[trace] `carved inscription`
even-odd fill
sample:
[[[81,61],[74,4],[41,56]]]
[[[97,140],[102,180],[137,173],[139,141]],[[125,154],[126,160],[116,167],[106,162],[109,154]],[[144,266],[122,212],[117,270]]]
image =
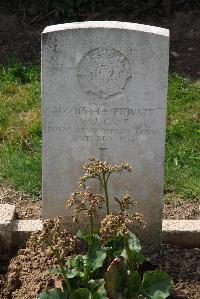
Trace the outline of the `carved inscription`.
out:
[[[106,47],[94,49],[84,55],[78,66],[77,73],[78,80],[81,87],[85,92],[94,94],[101,98],[106,99],[113,95],[123,92],[126,87],[128,82],[132,75],[131,67],[127,57],[118,50]]]
[[[117,117],[119,116],[123,116],[128,118],[131,117],[144,117],[153,116],[155,115],[155,111],[156,111],[163,108],[154,109],[150,108],[142,108],[122,107],[113,107],[109,108],[105,107],[92,107],[82,106],[76,105],[72,107],[62,106],[58,105],[60,106],[54,106],[51,112],[53,115],[58,116],[67,113],[78,115],[102,116],[107,115],[112,115]]]
[[[95,141],[99,144],[105,144],[107,145],[114,140],[117,140],[121,143],[134,143],[139,138],[153,138],[160,135],[160,129],[154,125],[154,121],[162,112],[163,108],[140,108],[120,106],[109,107],[103,106],[87,106],[77,105],[67,106],[55,105],[47,109],[54,121],[49,125],[46,126],[47,133],[62,136],[68,136],[74,142],[82,141],[87,142]],[[63,124],[61,125],[60,121],[62,118]],[[69,116],[70,114],[70,123],[68,123]]]

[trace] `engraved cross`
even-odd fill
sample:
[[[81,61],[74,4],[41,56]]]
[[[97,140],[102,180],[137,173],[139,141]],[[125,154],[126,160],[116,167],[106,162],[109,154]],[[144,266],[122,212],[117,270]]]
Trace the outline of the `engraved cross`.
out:
[[[105,160],[105,150],[108,148],[101,147],[103,148],[99,148],[100,152],[100,160],[103,161]]]

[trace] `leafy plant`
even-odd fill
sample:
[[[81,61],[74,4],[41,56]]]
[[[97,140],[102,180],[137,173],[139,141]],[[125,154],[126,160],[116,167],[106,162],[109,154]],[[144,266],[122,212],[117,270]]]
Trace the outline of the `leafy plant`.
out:
[[[67,204],[67,208],[74,208],[73,221],[79,222],[79,217],[83,212],[90,225],[90,233],[86,234],[81,231],[77,233],[76,239],[79,249],[84,244],[81,254],[77,254],[67,257],[64,253],[66,232],[59,229],[60,225],[60,221],[55,221],[55,226],[52,227],[53,222],[51,222],[51,229],[47,229],[39,239],[44,244],[48,245],[51,252],[57,260],[61,268],[55,269],[51,269],[50,273],[56,275],[58,282],[56,288],[45,291],[39,295],[39,299],[82,299],[136,299],[142,296],[153,299],[164,299],[169,296],[171,287],[171,281],[169,276],[166,272],[160,271],[156,266],[154,270],[144,271],[142,266],[150,262],[143,256],[139,239],[131,231],[135,223],[139,223],[140,228],[144,227],[144,222],[140,213],[131,214],[127,212],[130,206],[136,206],[131,194],[127,194],[121,199],[114,197],[119,206],[119,212],[114,212],[110,211],[110,207],[108,189],[108,182],[109,178],[113,173],[125,170],[132,171],[131,167],[126,162],[119,165],[111,165],[106,161],[102,161],[92,158],[83,166],[84,174],[80,179],[80,185],[84,190],[76,190],[70,197]],[[86,182],[90,179],[95,179],[99,181],[103,189],[104,195],[93,194],[91,188],[86,187]],[[105,206],[106,214],[101,223],[99,231],[95,232],[93,223],[94,217],[98,217],[98,208],[102,208],[103,203]],[[69,250],[69,244],[67,243],[68,252]],[[51,237],[48,236],[51,230]]]

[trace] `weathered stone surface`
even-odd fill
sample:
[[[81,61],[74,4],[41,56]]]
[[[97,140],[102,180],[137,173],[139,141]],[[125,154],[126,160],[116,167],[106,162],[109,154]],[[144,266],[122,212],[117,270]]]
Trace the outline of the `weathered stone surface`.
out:
[[[194,247],[200,248],[200,220],[163,220],[163,224],[162,231],[163,238],[162,239],[164,243],[168,243],[176,245],[187,248],[196,248]]]
[[[16,250],[16,249],[25,247],[26,242],[30,236],[32,232],[34,232],[42,230],[43,225],[42,220],[38,219],[35,219],[31,220],[16,220],[13,222],[12,233],[12,249]]]
[[[42,230],[43,225],[42,220],[38,219],[30,219],[28,220],[15,220],[13,224],[12,231],[15,232],[34,232],[40,230]]]
[[[5,252],[9,253],[10,251],[12,239],[11,238],[12,223],[14,218],[15,210],[15,205],[7,204],[0,204],[0,252]]]
[[[81,164],[91,156],[107,160],[113,163],[128,161],[134,168],[133,174],[118,175],[111,181],[110,194],[120,195],[127,191],[134,193],[135,197],[139,204],[138,209],[144,213],[144,217],[147,225],[143,236],[147,245],[157,247],[161,242],[163,176],[166,115],[167,76],[168,70],[168,30],[139,24],[112,22],[86,22],[59,25],[47,27],[42,34],[42,86],[43,118],[43,217],[47,218],[59,215],[66,215],[64,204],[67,197],[74,189],[81,172]],[[112,202],[112,210],[116,209],[114,202]]]

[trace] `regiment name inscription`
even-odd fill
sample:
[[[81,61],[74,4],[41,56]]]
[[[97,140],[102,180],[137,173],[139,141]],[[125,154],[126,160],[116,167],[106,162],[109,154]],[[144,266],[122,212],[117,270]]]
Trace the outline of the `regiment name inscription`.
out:
[[[159,129],[152,123],[152,119],[156,119],[163,109],[143,108],[100,106],[101,107],[96,106],[94,107],[77,105],[71,106],[59,106],[55,105],[47,109],[48,113],[52,116],[51,126],[47,125],[45,131],[50,134],[57,134],[62,137],[67,136],[73,141],[85,141],[89,142],[93,139],[98,142],[111,142],[114,137],[120,142],[130,143],[135,141],[137,136],[156,136],[160,134]],[[57,125],[57,124],[61,118],[63,123],[67,122],[66,126]]]

